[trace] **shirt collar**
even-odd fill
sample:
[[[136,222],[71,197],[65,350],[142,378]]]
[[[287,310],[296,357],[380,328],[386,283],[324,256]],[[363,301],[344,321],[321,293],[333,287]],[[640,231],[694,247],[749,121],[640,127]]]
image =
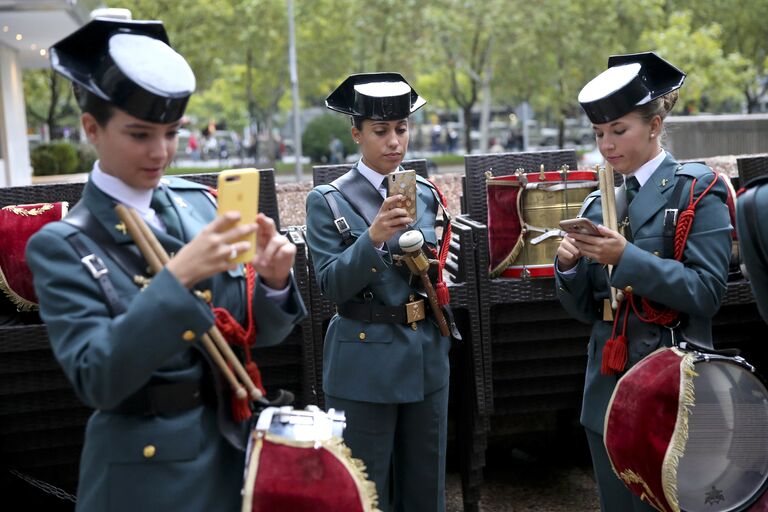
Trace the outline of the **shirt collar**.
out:
[[[381,188],[382,180],[387,176],[381,174],[365,165],[362,159],[360,159],[357,164],[357,168],[360,173],[367,179],[382,196],[386,198],[386,189]]]
[[[667,154],[665,150],[661,149],[660,153],[656,156],[644,164],[633,173],[632,173],[627,176],[633,176],[637,179],[640,186],[641,187],[649,180],[651,176],[664,160],[666,158]]]
[[[142,218],[158,229],[164,230],[164,226],[150,205],[154,189],[147,190],[134,188],[126,184],[120,179],[106,173],[101,169],[98,159],[94,164],[91,176],[91,182],[100,190],[120,203],[133,208],[137,211]]]

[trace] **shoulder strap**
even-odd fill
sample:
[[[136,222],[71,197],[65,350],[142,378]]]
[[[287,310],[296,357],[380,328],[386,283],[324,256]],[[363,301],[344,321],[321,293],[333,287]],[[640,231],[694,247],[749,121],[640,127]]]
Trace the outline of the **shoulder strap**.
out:
[[[766,258],[765,246],[759,232],[758,225],[756,202],[755,196],[758,188],[750,182],[749,188],[744,192],[739,200],[739,207],[744,208],[745,215],[744,218],[747,230],[746,236],[754,240],[758,248],[757,255],[761,264],[764,268],[768,269],[768,262]]]
[[[383,199],[371,184],[354,168],[329,184],[340,193],[350,205],[366,222],[370,226],[373,222],[381,206]]]
[[[101,258],[90,251],[82,240],[82,234],[76,231],[66,238],[81,258],[81,261],[91,275],[98,283],[105,299],[108,308],[112,317],[115,317],[125,312],[126,308],[120,299],[109,277],[109,271]]]
[[[72,209],[63,221],[77,229],[99,245],[100,248],[130,277],[137,275],[145,275],[147,265],[143,258],[138,254],[123,246],[118,246],[110,235],[85,206],[80,205]]]
[[[679,211],[679,206],[685,184],[688,180],[683,175],[676,172],[676,183],[674,188],[668,199],[664,213],[663,225],[662,258],[674,258],[674,245],[677,222]],[[678,170],[682,169],[681,165]]]
[[[125,312],[126,308],[120,299],[110,278],[108,269],[101,258],[90,251],[82,238],[83,233],[100,246],[108,255],[128,276],[143,275],[146,266],[140,258],[130,251],[119,247],[85,206],[80,205],[73,208],[62,221],[78,229],[66,238],[81,258],[81,261],[94,279],[98,282],[111,314],[114,317]]]
[[[330,209],[334,218],[333,222],[340,235],[345,246],[351,245],[354,241],[351,235],[349,225],[346,219],[341,214],[337,201],[333,196],[332,191],[339,191],[332,186],[333,187],[321,193],[322,194]]]

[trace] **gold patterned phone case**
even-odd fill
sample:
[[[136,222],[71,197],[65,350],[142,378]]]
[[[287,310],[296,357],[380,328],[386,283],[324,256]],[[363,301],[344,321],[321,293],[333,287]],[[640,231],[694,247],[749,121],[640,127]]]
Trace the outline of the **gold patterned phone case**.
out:
[[[388,175],[388,196],[400,194],[406,198],[397,205],[407,210],[409,217],[415,221],[417,217],[417,200],[416,202],[417,187],[416,174],[414,170],[405,170],[401,171],[396,171]]]

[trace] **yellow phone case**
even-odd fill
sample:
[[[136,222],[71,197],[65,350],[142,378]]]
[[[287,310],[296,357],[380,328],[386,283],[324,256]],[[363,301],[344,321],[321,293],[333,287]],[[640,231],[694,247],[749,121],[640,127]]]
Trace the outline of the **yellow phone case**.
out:
[[[255,222],[258,213],[260,178],[259,170],[252,168],[246,169],[234,169],[221,171],[218,176],[218,211],[219,215],[229,211],[236,211],[240,213],[240,220],[237,225]],[[256,233],[237,239],[250,241],[250,250],[240,253],[232,262],[243,263],[249,262],[254,258],[256,249]]]
[[[416,174],[414,170],[394,171],[388,175],[388,196],[400,194],[406,198],[398,204],[399,207],[404,208],[408,211],[408,215],[415,221],[417,217],[417,200],[416,202],[417,187]]]

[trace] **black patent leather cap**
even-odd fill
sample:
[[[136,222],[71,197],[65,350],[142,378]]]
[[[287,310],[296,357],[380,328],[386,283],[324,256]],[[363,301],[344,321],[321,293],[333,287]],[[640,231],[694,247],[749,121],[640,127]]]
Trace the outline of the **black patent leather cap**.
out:
[[[171,123],[181,118],[195,86],[194,74],[184,59],[170,47],[166,32],[161,21],[126,21],[98,17],[49,48],[52,68],[83,88],[136,118],[155,123]]]
[[[579,94],[578,100],[591,122],[597,124],[611,122],[627,114],[636,108],[681,87],[687,74],[652,52],[611,56],[608,61],[608,68],[584,86]]]
[[[405,119],[413,112],[422,107],[426,102],[408,83],[400,73],[380,72],[350,75],[329,95],[325,101],[327,108],[347,115],[363,117],[367,119],[387,121]]]

